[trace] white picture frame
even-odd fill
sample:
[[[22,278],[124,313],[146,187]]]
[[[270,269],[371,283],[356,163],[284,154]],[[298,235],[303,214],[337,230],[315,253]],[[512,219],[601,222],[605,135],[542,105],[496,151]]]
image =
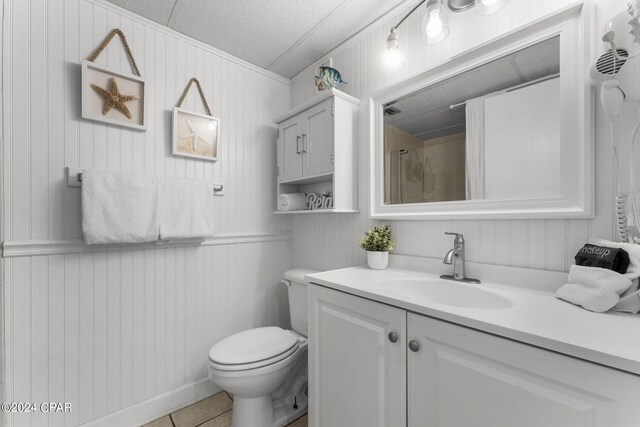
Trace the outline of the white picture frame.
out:
[[[145,80],[139,76],[111,70],[97,65],[93,62],[83,59],[82,64],[81,82],[82,86],[81,91],[82,118],[89,120],[146,131],[146,111]],[[110,89],[110,78],[115,78],[120,94],[138,96],[137,100],[126,101],[126,105],[132,116],[130,120],[123,112],[116,108],[112,108],[107,114],[103,114],[103,108],[105,101],[104,97],[94,90],[90,84],[94,84],[105,89]]]
[[[174,155],[200,159],[217,162],[219,156],[220,128],[220,119],[212,116],[191,111],[178,107],[174,107],[173,111],[172,132],[172,154]]]

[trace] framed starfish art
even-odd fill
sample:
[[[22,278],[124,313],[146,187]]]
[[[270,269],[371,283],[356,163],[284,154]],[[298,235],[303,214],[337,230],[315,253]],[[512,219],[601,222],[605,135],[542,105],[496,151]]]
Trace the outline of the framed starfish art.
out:
[[[174,107],[173,114],[173,144],[172,151],[174,155],[177,155],[213,161],[217,161],[218,157],[218,147],[220,132],[220,120],[212,116],[188,111],[179,107]]]
[[[125,126],[140,130],[146,130],[145,115],[145,84],[144,79],[136,75],[117,72],[103,68],[90,61],[84,60],[82,64],[82,117],[88,119],[120,126]]]

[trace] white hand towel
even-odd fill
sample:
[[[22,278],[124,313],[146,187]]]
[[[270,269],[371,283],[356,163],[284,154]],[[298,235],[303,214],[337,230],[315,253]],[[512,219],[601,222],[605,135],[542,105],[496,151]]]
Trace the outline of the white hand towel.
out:
[[[611,310],[617,311],[628,312],[636,314],[640,311],[640,293],[638,279],[634,279],[632,282],[632,286],[620,296],[618,303]]]
[[[616,272],[606,269],[594,267],[588,267],[572,265],[569,273],[568,282],[558,289],[555,295],[556,297],[581,306],[588,310],[596,312],[604,312],[612,308],[618,303],[621,294],[631,287],[632,283],[630,279]]]
[[[209,182],[174,178],[160,178],[158,182],[160,235],[161,239],[186,239],[210,236],[214,235],[213,204],[213,185]]]
[[[278,201],[278,210],[283,211],[302,210],[306,210],[307,204],[306,197],[304,193],[293,193],[289,194],[280,194]]]
[[[141,175],[118,172],[95,170],[85,170],[82,174],[82,188],[81,192],[82,214],[82,226],[84,238],[87,244],[126,243],[136,243],[154,241],[158,238],[157,186],[155,178]]]
[[[629,255],[630,263],[624,276],[632,280],[640,277],[640,245],[637,245],[629,243],[608,241],[609,240],[594,238],[590,238],[588,243],[596,245],[624,249]]]

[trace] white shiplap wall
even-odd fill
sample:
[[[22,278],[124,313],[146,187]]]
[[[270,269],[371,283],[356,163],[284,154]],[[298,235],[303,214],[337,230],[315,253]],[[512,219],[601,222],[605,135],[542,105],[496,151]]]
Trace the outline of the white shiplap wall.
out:
[[[206,372],[207,350],[222,336],[250,327],[286,321],[286,292],[278,280],[289,265],[288,220],[274,217],[275,197],[275,182],[275,126],[271,120],[290,109],[290,82],[99,0],[3,0],[3,52],[2,239],[10,247],[29,247],[29,252],[2,259],[4,286],[3,324],[5,381],[5,402],[72,402],[74,412],[63,415],[17,415],[6,417],[10,426],[73,426],[101,419],[104,425],[127,425],[146,420],[211,391]],[[215,199],[216,233],[223,236],[268,235],[245,243],[173,248],[132,248],[90,253],[72,253],[81,236],[79,190],[64,185],[64,166],[117,170],[159,176],[176,176],[224,183],[226,196]],[[80,119],[80,66],[113,27],[125,32],[147,85],[147,132],[139,132]],[[170,152],[171,109],[191,76],[199,77],[214,114],[221,118],[221,159],[216,163],[171,156]],[[131,70],[117,37],[96,61],[103,66],[127,71]],[[183,107],[204,112],[195,90],[188,95]],[[74,243],[60,246],[61,254],[37,256],[39,250],[54,249],[63,238]]]
[[[389,30],[413,6],[411,2],[328,54],[348,84],[340,89],[362,100],[359,111],[359,202],[362,213],[347,215],[295,215],[292,224],[292,264],[309,266],[320,269],[337,268],[366,262],[364,253],[356,246],[360,236],[372,223],[368,216],[369,197],[368,168],[368,119],[370,94],[491,39],[573,3],[573,0],[512,0],[505,9],[493,15],[481,17],[471,11],[450,15],[451,33],[448,39],[437,45],[426,45],[417,37],[421,15],[415,12],[399,29],[400,41],[408,62],[402,71],[389,74],[384,72],[382,66],[382,55]],[[468,261],[562,271],[567,271],[575,253],[590,236],[613,237],[613,178],[612,159],[608,137],[608,124],[598,104],[596,111],[596,218],[591,220],[462,220],[440,221],[391,221],[398,244],[394,253],[440,258],[452,247],[452,238],[442,235],[446,231],[464,232]],[[315,69],[310,68],[292,79],[292,106],[298,105],[314,95],[313,75]],[[606,19],[625,9],[626,0],[595,0],[595,26],[597,32],[589,42],[595,42]],[[599,54],[601,49],[598,43],[595,50]]]

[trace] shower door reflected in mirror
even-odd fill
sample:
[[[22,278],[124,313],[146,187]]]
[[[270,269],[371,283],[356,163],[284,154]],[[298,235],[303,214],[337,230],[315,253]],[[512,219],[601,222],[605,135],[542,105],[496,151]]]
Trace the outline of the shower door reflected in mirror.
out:
[[[508,200],[558,196],[562,195],[561,141],[560,37],[555,36],[429,86],[384,104],[384,205],[471,200]]]

